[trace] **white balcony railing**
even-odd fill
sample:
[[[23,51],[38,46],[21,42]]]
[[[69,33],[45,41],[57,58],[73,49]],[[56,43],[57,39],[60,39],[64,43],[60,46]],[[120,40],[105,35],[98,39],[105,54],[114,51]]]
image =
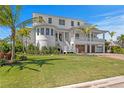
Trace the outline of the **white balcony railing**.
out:
[[[71,41],[73,42],[78,41],[82,41],[89,42],[90,40],[90,38],[72,38]],[[95,38],[91,38],[91,42],[105,42],[105,40],[103,39]]]

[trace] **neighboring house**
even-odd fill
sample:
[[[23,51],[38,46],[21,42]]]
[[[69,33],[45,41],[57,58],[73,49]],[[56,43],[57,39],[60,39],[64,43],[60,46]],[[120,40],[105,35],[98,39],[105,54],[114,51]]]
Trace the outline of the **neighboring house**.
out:
[[[88,25],[84,21],[73,19],[62,17],[56,16],[52,16],[43,14],[33,13],[33,17],[39,17],[39,16],[43,18],[45,22],[41,23],[35,22],[33,22],[33,29],[34,29],[31,33],[31,42],[34,44],[39,46],[40,48],[40,49],[44,46],[53,46],[57,47],[64,52],[68,52],[83,53],[104,53],[105,51],[105,33],[108,31],[98,30],[94,30],[86,37],[85,33],[83,33],[80,31],[75,29],[75,28],[80,27],[84,27]],[[101,34],[103,35],[103,38],[101,39],[98,38],[98,35]],[[90,38],[91,36],[91,40],[90,42]]]

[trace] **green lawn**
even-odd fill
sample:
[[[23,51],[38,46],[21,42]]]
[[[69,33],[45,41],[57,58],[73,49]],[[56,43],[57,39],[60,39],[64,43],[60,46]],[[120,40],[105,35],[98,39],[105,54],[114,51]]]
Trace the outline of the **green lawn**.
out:
[[[28,56],[29,60],[25,62],[11,66],[6,66],[0,67],[0,87],[58,87],[64,85],[73,84],[88,81],[93,80],[110,77],[115,76],[124,75],[124,61],[106,58],[94,56],[80,56],[58,55],[54,55],[52,56]]]

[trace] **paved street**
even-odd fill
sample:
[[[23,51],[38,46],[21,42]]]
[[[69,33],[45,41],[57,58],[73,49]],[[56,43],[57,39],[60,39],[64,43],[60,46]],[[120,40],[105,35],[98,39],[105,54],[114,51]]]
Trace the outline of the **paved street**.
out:
[[[81,83],[71,85],[63,86],[61,87],[66,88],[124,88],[124,76],[117,76],[115,77],[114,77],[103,79],[92,81]]]

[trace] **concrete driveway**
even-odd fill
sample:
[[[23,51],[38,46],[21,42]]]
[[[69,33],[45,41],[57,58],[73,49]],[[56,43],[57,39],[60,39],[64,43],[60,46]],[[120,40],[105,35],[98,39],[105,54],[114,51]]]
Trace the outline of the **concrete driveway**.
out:
[[[95,55],[103,57],[107,57],[111,58],[116,59],[124,60],[124,54],[119,54],[107,53],[92,53],[87,55]]]

